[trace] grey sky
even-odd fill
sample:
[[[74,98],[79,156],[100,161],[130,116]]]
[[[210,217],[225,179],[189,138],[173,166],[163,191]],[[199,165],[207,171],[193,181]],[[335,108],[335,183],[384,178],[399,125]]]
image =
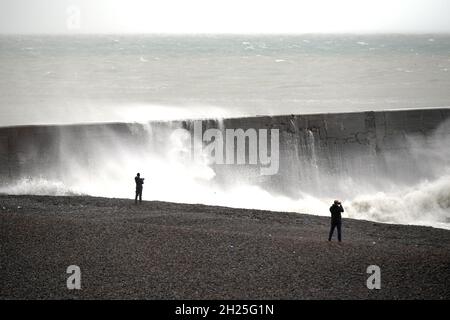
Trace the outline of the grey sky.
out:
[[[344,32],[355,33],[389,32],[402,33],[450,33],[450,1],[446,0],[311,0],[307,1],[293,0],[166,0],[159,1],[143,0],[0,0],[0,33],[180,33],[340,33]]]

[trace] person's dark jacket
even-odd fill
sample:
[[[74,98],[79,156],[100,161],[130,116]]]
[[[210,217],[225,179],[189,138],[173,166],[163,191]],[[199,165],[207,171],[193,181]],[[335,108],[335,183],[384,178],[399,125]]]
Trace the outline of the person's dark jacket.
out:
[[[333,204],[329,209],[331,213],[332,221],[339,222],[337,221],[341,221],[341,213],[345,211],[344,210],[341,204],[337,205],[338,204]]]
[[[140,178],[136,176],[135,179],[136,186],[136,190],[142,190],[144,182],[144,179],[142,178]]]

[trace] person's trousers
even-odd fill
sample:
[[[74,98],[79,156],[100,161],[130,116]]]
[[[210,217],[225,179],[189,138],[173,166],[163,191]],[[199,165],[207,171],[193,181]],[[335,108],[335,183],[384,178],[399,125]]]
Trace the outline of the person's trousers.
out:
[[[331,226],[329,234],[329,236],[328,240],[331,241],[334,231],[335,228],[337,228],[338,236],[338,241],[341,241],[341,222],[340,220],[338,221],[331,221]]]
[[[135,200],[135,202],[136,204],[139,197],[139,202],[142,202],[142,189],[136,189]]]

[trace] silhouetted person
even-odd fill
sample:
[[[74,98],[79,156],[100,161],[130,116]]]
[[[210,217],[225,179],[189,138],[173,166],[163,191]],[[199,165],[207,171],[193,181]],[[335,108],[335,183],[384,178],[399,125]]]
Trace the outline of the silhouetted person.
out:
[[[137,204],[138,196],[139,198],[139,202],[142,202],[142,195],[144,180],[144,178],[140,178],[140,173],[137,173],[137,176],[135,177],[136,189],[135,200],[135,204]]]
[[[338,236],[338,241],[341,242],[341,219],[342,221],[341,213],[344,212],[344,208],[342,206],[341,202],[337,200],[335,200],[333,204],[330,208],[331,216],[331,227],[330,229],[328,241],[331,241],[334,231],[335,228],[337,228]]]

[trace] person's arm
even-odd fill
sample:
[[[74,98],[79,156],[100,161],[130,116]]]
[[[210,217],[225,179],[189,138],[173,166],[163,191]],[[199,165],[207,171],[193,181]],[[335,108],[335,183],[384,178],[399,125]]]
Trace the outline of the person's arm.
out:
[[[344,209],[341,203],[340,206],[341,212],[344,212]]]

